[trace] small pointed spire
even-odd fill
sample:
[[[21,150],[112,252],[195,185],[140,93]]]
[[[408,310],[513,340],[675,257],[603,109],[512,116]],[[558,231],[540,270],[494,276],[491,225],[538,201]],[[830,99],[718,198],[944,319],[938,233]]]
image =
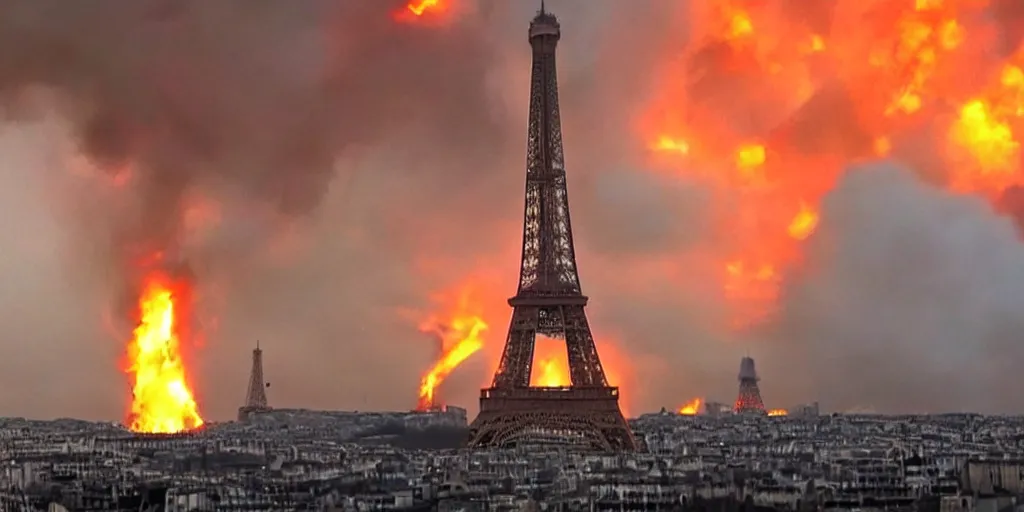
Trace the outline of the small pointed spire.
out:
[[[260,343],[258,339],[256,342],[256,349],[259,350],[260,348]]]
[[[540,13],[542,14],[546,14],[545,4],[545,0],[541,0],[541,4]]]

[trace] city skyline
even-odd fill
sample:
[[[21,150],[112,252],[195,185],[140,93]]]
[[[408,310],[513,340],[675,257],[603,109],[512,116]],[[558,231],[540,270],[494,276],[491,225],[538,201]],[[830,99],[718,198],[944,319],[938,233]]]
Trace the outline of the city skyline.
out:
[[[88,14],[69,8],[47,18],[44,3],[15,1],[0,9],[0,48],[22,48],[34,61],[0,58],[0,98],[12,107],[0,131],[3,179],[0,272],[9,282],[0,310],[8,334],[0,344],[0,416],[124,419],[130,396],[123,355],[130,336],[133,275],[123,267],[125,252],[158,239],[166,258],[186,265],[194,277],[196,339],[188,340],[187,363],[204,419],[231,419],[245,399],[253,342],[259,338],[274,405],[340,410],[406,410],[416,407],[421,379],[438,357],[437,329],[422,327],[433,319],[448,324],[460,307],[485,321],[481,347],[439,387],[444,402],[469,407],[495,370],[510,312],[505,302],[517,276],[530,52],[522,31],[538,5],[453,0],[432,18],[399,17],[405,2],[313,1],[286,16],[272,6],[240,23],[227,23],[238,4],[161,9],[111,0]],[[995,80],[1018,60],[1013,27],[962,20],[964,50],[945,49],[937,78],[918,87],[924,115],[856,125],[863,113],[839,110],[841,51],[856,38],[839,30],[801,54],[795,38],[826,23],[808,7],[797,30],[784,31],[774,9],[749,13],[752,29],[729,37],[773,43],[782,69],[812,74],[806,99],[782,102],[788,84],[765,83],[760,65],[735,74],[714,54],[713,14],[666,1],[625,8],[613,1],[547,1],[564,26],[559,76],[580,277],[593,299],[587,312],[611,383],[620,386],[627,415],[681,406],[696,397],[729,401],[736,395],[735,363],[743,354],[756,358],[765,405],[778,408],[817,401],[830,411],[1011,413],[1024,411],[1024,400],[1005,392],[1005,376],[1024,363],[1017,290],[1024,286],[1024,251],[1013,218],[1020,152],[1007,175],[964,151],[945,103],[997,102],[991,86],[973,87],[947,75],[985,45],[968,37],[976,29],[997,29],[1009,48],[974,63],[979,76]],[[760,165],[770,187],[720,182],[736,153],[738,170]],[[702,126],[710,141],[700,139],[680,120],[718,111],[725,126]],[[889,156],[872,156],[872,130],[886,133]],[[780,215],[805,219],[790,232],[771,223]],[[828,140],[853,141],[858,135],[871,147],[851,149]],[[833,19],[860,19],[847,1]],[[24,25],[15,31],[4,9],[20,12]],[[703,65],[705,84],[681,85]],[[133,45],[106,35],[131,32]],[[749,111],[744,122],[732,102]],[[62,58],[65,46],[82,50]]]

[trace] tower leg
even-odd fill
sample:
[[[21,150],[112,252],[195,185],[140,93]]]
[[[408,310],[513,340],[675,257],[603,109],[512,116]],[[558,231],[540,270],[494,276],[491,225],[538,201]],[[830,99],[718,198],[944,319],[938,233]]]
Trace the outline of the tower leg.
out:
[[[538,308],[516,307],[514,309],[502,357],[492,383],[493,387],[528,387],[530,383],[537,327]]]
[[[606,378],[584,310],[584,306],[566,306],[564,310],[564,328],[569,366],[572,373],[572,381],[574,386],[594,386],[601,387],[608,386]]]

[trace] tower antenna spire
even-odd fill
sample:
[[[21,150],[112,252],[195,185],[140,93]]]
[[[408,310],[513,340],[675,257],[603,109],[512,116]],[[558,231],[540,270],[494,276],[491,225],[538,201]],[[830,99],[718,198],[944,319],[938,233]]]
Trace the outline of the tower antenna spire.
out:
[[[542,14],[546,14],[545,4],[545,0],[541,0],[541,4],[540,13]]]

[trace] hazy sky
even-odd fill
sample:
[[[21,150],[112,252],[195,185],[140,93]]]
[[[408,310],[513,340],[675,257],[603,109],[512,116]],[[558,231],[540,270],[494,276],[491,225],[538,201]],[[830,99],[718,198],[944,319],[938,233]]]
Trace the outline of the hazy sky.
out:
[[[394,23],[389,13],[404,2],[354,0],[173,2],[156,0],[9,0],[0,4],[0,98],[7,114],[0,128],[0,272],[6,283],[0,295],[0,416],[123,418],[129,390],[121,359],[131,325],[127,311],[137,274],[128,261],[156,247],[171,252],[195,274],[203,341],[190,352],[202,410],[209,419],[231,418],[245,396],[252,345],[261,339],[271,405],[332,409],[401,409],[415,406],[418,381],[436,354],[435,340],[417,331],[418,317],[433,311],[435,295],[473,281],[490,321],[487,355],[501,349],[518,268],[530,54],[525,29],[536,7],[529,2],[465,2],[456,22],[437,28]],[[777,318],[758,331],[736,334],[725,328],[726,302],[698,249],[724,237],[708,221],[711,198],[702,184],[649,171],[631,119],[648,98],[654,66],[688,27],[678,0],[548,0],[563,26],[559,69],[569,184],[580,272],[593,328],[610,359],[628,360],[622,381],[631,413],[676,406],[696,396],[731,402],[740,359],[749,352],[757,361],[765,403],[778,408],[818,399],[829,410],[1019,412],[1024,400],[1007,387],[1024,360],[1022,301],[1024,249],[1012,224],[979,199],[950,193],[919,181],[914,170],[890,162],[865,163],[845,175],[825,198],[818,232],[804,243],[804,263],[785,275]],[[494,362],[480,353],[446,383],[444,398],[471,407]]]

